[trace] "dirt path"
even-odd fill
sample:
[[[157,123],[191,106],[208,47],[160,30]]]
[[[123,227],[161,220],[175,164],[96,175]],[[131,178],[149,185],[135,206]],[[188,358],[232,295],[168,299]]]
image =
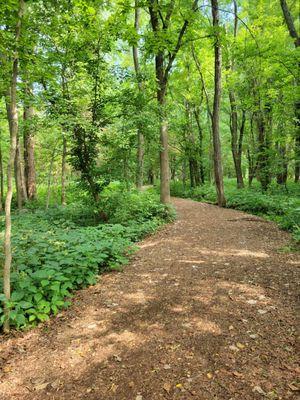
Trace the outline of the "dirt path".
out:
[[[273,224],[243,213],[178,198],[175,202],[179,216],[177,221],[141,243],[141,248],[124,272],[104,275],[99,284],[78,293],[71,308],[55,318],[50,323],[0,343],[0,400],[22,399],[27,400],[75,400],[79,399],[108,400],[135,400],[188,399],[209,400],[298,399],[297,381],[300,371],[296,351],[296,287],[300,263],[300,255],[277,252],[290,238]]]

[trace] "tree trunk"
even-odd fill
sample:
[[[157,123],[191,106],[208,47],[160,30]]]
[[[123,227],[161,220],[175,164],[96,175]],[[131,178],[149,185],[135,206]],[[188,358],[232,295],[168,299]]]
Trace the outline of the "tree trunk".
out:
[[[161,202],[165,204],[170,203],[170,189],[169,166],[168,142],[168,124],[165,113],[165,98],[160,103],[161,108],[160,113],[160,143],[161,147],[160,152],[160,198]]]
[[[167,84],[165,80],[163,66],[163,55],[160,51],[159,53],[155,58],[156,71],[157,87],[157,97],[159,108],[160,137],[160,198],[161,202],[165,204],[170,203],[170,189],[169,166],[168,136],[168,124],[166,114],[166,86]]]
[[[286,0],[280,0],[281,7],[283,12],[284,18],[289,31],[290,36],[294,39],[294,43],[296,48],[300,46],[300,36],[299,36],[294,24],[293,18],[288,7]]]
[[[286,144],[284,143],[278,143],[276,147],[277,147],[277,151],[280,157],[279,163],[278,168],[279,166],[279,170],[277,174],[277,184],[282,185],[286,185],[288,173],[288,163],[286,155]]]
[[[35,159],[34,151],[35,147],[34,130],[33,121],[34,113],[34,109],[29,100],[29,103],[25,102],[24,107],[24,113],[23,117],[24,121],[24,164],[26,187],[27,194],[29,200],[34,200],[36,197],[36,182]],[[32,96],[32,91],[28,88],[26,92],[27,95]]]
[[[23,158],[24,152],[24,148],[22,143],[18,137],[17,139],[17,143],[16,156],[15,160],[16,166],[17,185],[18,194],[17,192],[18,202],[18,206],[19,204],[19,198],[20,196],[20,201],[21,207],[17,208],[22,208],[24,201],[25,203],[28,199],[26,185],[26,180],[25,176]]]
[[[248,168],[248,186],[251,187],[253,179],[254,179],[256,172],[257,167],[257,163],[254,154],[256,153],[255,144],[255,140],[254,136],[253,127],[254,114],[251,115],[250,124],[250,141],[249,146],[247,150]]]
[[[164,51],[160,47],[157,51],[155,58],[155,64],[157,91],[157,98],[159,110],[160,128],[160,143],[161,147],[160,152],[160,201],[165,204],[170,203],[170,188],[169,167],[168,144],[168,125],[166,115],[166,92],[169,74],[177,54],[182,44],[182,40],[189,24],[189,20],[185,19],[178,35],[176,44],[173,52],[169,51],[166,59]],[[153,31],[159,41],[162,34],[167,33],[171,18],[175,5],[175,1],[169,2],[165,18],[162,17],[161,11],[157,0],[149,0],[149,8],[150,20]],[[195,12],[198,8],[198,0],[194,0],[192,7],[192,11]],[[165,67],[164,65],[166,60],[167,62]]]
[[[141,190],[143,183],[144,156],[144,136],[142,131],[142,127],[140,122],[138,122],[137,135],[137,162],[136,181],[136,185],[137,189]],[[143,89],[143,85],[141,79],[141,75],[139,61],[138,46],[134,45],[132,50],[133,52],[133,58],[136,77],[138,85],[138,89],[141,96],[142,95]],[[140,9],[138,6],[138,0],[135,0],[135,18],[134,27],[137,34],[139,33],[140,15]]]
[[[214,89],[213,117],[212,120],[213,145],[214,149],[214,172],[217,195],[218,205],[222,207],[226,207],[226,201],[224,191],[223,173],[222,162],[221,150],[220,131],[220,112],[221,90],[221,66],[222,62],[221,47],[218,29],[219,29],[219,19],[218,0],[211,0],[212,10],[213,24],[215,31],[215,37],[214,50],[215,60]]]
[[[11,293],[10,280],[10,275],[12,258],[11,241],[11,211],[12,189],[12,185],[13,171],[16,152],[18,131],[18,120],[17,97],[17,83],[19,63],[18,49],[21,31],[21,25],[24,9],[24,0],[19,0],[19,6],[15,34],[15,41],[16,49],[14,53],[12,71],[11,82],[8,102],[9,104],[7,116],[9,121],[10,133],[10,142],[9,157],[7,169],[7,191],[5,203],[5,225],[4,248],[3,286],[4,295],[8,301]],[[10,327],[9,320],[9,309],[5,301],[4,306],[4,311],[5,319],[3,327],[4,332],[8,332]]]
[[[269,155],[268,153],[269,149],[267,137],[267,130],[265,118],[262,111],[258,111],[256,115],[256,120],[258,132],[258,153],[257,157],[258,175],[259,180],[261,184],[262,190],[266,191],[271,181],[270,177],[269,162]]]
[[[200,121],[199,111],[195,110],[194,112],[196,123],[198,128],[199,140],[199,148],[200,168],[200,176],[201,184],[204,184],[205,182],[205,173],[203,160],[204,156],[203,151],[203,130]]]
[[[61,172],[61,205],[64,206],[66,205],[66,167],[67,147],[67,140],[64,134],[63,137],[62,155]]]
[[[300,134],[298,134],[295,139],[295,176],[294,180],[296,184],[297,183],[300,182]]]
[[[4,203],[3,205],[4,197],[4,181],[3,164],[2,147],[2,139],[0,135],[0,212],[2,212],[4,208]]]
[[[19,210],[22,209],[23,205],[23,192],[22,177],[21,170],[20,149],[20,142],[18,137],[17,136],[16,150],[15,154],[14,167],[15,181],[17,200],[17,206]]]
[[[231,149],[234,162],[237,184],[237,188],[243,188],[244,186],[243,178],[241,161],[242,153],[242,141],[239,136],[238,131],[238,115],[236,103],[236,99],[235,94],[233,90],[229,89],[229,95],[231,111],[230,120],[231,142]]]
[[[295,139],[295,175],[294,179],[296,183],[300,182],[300,101],[296,99],[295,106],[295,126],[296,130]],[[291,38],[294,39],[294,44],[297,49],[300,45],[300,37],[298,33],[294,24],[294,21],[288,6],[286,0],[280,0],[281,7],[283,12],[284,19],[290,34]],[[298,69],[297,76],[295,80],[296,85],[299,86],[299,80],[300,82],[299,73],[299,62],[298,64]]]
[[[53,152],[52,150],[50,164],[48,174],[47,190],[46,205],[46,209],[48,209],[49,208],[51,192],[52,171],[53,169],[54,161],[55,159],[56,147],[54,147]]]

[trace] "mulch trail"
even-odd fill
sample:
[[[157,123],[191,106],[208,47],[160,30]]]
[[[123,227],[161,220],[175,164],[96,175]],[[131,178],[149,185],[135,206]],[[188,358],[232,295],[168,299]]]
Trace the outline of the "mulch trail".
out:
[[[75,400],[79,399],[102,400],[134,400],[187,399],[210,400],[298,399],[300,369],[296,343],[296,317],[299,313],[297,294],[300,260],[299,254],[279,251],[290,242],[290,236],[272,224],[241,212],[186,200],[176,199],[174,203],[178,211],[178,220],[140,243],[140,249],[123,272],[104,275],[98,284],[75,294],[73,306],[50,321],[30,331],[0,339],[0,400]]]

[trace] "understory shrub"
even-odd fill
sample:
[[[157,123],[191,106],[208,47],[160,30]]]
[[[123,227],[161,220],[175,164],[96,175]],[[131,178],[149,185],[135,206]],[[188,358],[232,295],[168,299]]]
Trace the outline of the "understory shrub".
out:
[[[124,225],[129,225],[135,222],[143,222],[155,218],[159,218],[167,221],[173,219],[175,215],[173,208],[160,203],[157,193],[152,189],[142,192],[140,192],[135,189],[127,190],[123,184],[119,182],[113,182],[108,185],[101,194],[101,199],[98,207],[104,210],[108,220],[111,223],[120,223]]]

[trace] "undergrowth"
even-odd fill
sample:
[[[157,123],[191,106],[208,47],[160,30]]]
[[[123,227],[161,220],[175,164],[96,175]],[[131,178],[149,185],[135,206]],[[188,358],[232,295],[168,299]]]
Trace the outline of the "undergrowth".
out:
[[[10,310],[10,325],[19,328],[23,328],[48,319],[50,314],[55,314],[62,308],[69,306],[72,293],[76,290],[95,283],[102,272],[121,268],[125,264],[136,247],[134,243],[146,235],[154,231],[165,222],[174,218],[173,210],[160,204],[157,195],[151,192],[126,191],[120,184],[113,183],[103,193],[100,204],[94,205],[85,203],[79,198],[77,202],[65,207],[51,207],[46,211],[32,206],[27,211],[15,212],[12,219],[13,233],[12,241],[13,247],[13,265],[11,277],[12,292],[10,300],[6,302],[1,282],[0,287],[0,300],[7,303]],[[99,222],[99,210],[106,212],[107,223]],[[4,321],[3,308],[0,308],[0,327]],[[4,231],[4,216],[1,220],[2,230],[2,238]]]

